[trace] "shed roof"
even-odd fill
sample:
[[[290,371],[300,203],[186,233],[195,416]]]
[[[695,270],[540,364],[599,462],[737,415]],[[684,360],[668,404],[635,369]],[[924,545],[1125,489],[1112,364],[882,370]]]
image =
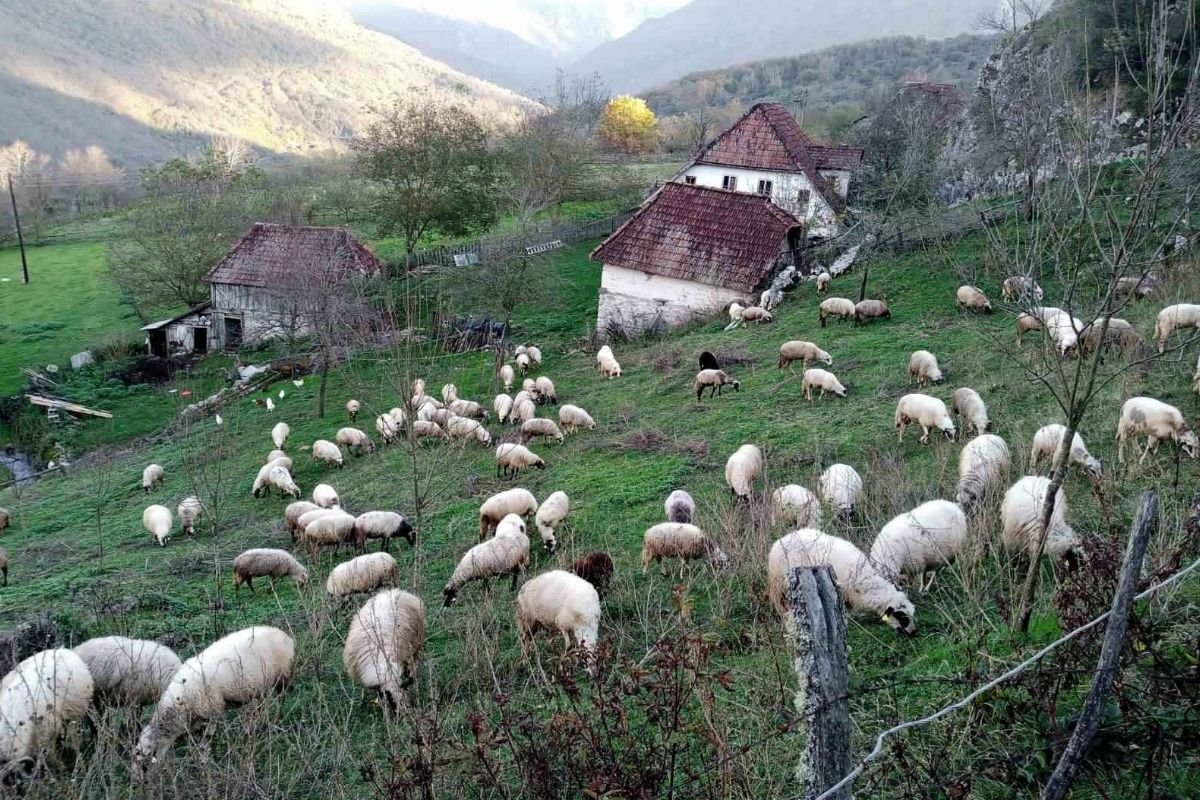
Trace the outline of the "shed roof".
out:
[[[206,275],[207,282],[257,287],[269,287],[292,284],[317,278],[337,283],[354,274],[366,275],[381,271],[383,263],[344,228],[284,225],[257,222]]]
[[[140,330],[145,331],[150,331],[159,329],[181,321],[192,315],[198,315],[211,310],[211,302],[205,302],[186,311],[174,317],[161,320],[154,322],[142,327]]]
[[[591,258],[604,264],[634,269],[653,274],[748,292],[754,289],[774,266],[791,230],[801,226],[801,222],[764,196],[686,184],[667,183],[637,213],[591,253]]]

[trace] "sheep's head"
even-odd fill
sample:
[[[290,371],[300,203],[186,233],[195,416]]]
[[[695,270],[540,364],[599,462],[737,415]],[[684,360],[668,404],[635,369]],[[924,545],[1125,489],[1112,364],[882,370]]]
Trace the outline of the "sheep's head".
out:
[[[1084,466],[1085,470],[1090,478],[1093,482],[1098,482],[1102,480],[1103,474],[1101,462],[1093,456],[1090,455],[1085,458]]]
[[[536,461],[531,465],[537,469],[542,470],[546,469],[546,465],[544,461],[539,456]]]
[[[1075,546],[1068,549],[1061,555],[1060,562],[1065,572],[1069,574],[1074,572],[1080,568],[1083,558],[1082,552],[1079,546]]]
[[[409,542],[410,545],[415,546],[415,532],[413,527],[403,518],[397,531],[397,534]]]
[[[736,393],[740,391],[740,381],[736,380],[732,380],[731,383]]]
[[[821,362],[829,366],[833,366],[833,358],[828,354],[826,353],[821,356]]]
[[[1200,453],[1200,440],[1192,429],[1185,425],[1182,429],[1175,437],[1178,444],[1183,451],[1191,458],[1195,459]]]
[[[458,595],[458,590],[448,585],[443,590],[443,607],[450,607],[456,604]]]
[[[307,584],[309,580],[309,574],[308,570],[301,566],[294,575],[294,581],[297,586],[303,586]]]
[[[881,617],[884,622],[897,631],[907,636],[913,635],[916,629],[915,618],[915,607],[902,592],[897,592],[896,596]]]
[[[548,553],[553,554],[557,551],[557,541],[552,531],[549,534],[544,536],[543,541],[543,546]]]
[[[948,440],[954,441],[956,434],[956,429],[952,420],[947,416],[939,420],[938,424],[938,428]]]

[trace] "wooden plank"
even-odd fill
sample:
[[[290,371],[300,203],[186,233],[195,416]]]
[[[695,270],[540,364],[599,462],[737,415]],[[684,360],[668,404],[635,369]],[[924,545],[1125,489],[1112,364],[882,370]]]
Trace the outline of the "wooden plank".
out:
[[[91,409],[84,406],[69,402],[35,395],[27,394],[26,397],[33,405],[54,410],[63,410],[70,413],[90,416],[107,419],[111,419],[113,415],[109,412]]]

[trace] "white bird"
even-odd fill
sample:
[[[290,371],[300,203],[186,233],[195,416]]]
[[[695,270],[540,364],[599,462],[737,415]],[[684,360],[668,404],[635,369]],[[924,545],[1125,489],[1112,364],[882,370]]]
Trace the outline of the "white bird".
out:
[[[215,416],[215,423],[219,426],[223,424],[223,418],[218,414],[216,415]]]
[[[270,412],[274,410],[274,404],[271,398],[267,398],[265,403],[266,409]]]
[[[278,394],[278,398],[282,400],[285,396],[285,391],[284,389],[280,389]]]
[[[302,387],[304,383],[304,379],[297,379],[292,381],[293,385],[298,388]]]

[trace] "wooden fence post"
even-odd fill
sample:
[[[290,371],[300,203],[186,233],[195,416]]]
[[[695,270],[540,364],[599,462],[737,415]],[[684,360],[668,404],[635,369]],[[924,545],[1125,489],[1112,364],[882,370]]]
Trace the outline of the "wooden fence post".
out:
[[[811,800],[843,778],[851,769],[849,715],[847,694],[849,678],[845,620],[842,601],[829,566],[816,568],[795,568],[788,579],[788,605],[791,610],[788,626],[795,648],[794,668],[797,678],[796,709],[804,724],[804,742],[796,774],[801,790],[800,798]],[[851,790],[847,788],[832,796],[837,800],[851,800]]]

